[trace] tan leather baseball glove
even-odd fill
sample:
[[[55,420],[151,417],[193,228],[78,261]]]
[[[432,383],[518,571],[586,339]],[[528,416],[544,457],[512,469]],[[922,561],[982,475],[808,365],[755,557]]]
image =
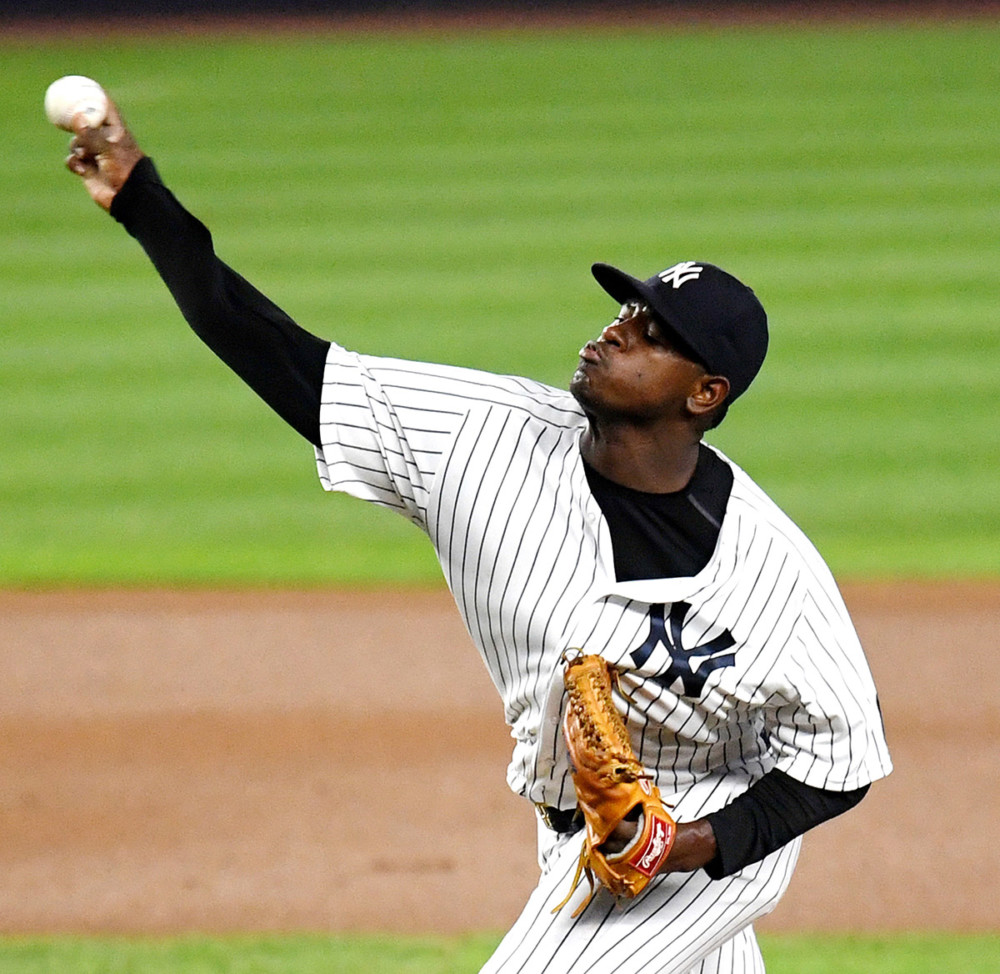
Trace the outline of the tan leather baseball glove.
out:
[[[603,657],[574,650],[567,654],[564,679],[568,699],[562,728],[571,760],[578,804],[585,821],[585,836],[576,875],[569,894],[556,910],[567,904],[585,872],[591,887],[587,900],[572,915],[577,916],[589,904],[597,881],[617,897],[633,897],[642,891],[665,862],[676,836],[676,824],[664,806],[658,790],[634,754],[625,724],[612,699],[612,671]],[[603,847],[618,825],[626,819],[638,822],[635,836],[626,847],[614,853]]]

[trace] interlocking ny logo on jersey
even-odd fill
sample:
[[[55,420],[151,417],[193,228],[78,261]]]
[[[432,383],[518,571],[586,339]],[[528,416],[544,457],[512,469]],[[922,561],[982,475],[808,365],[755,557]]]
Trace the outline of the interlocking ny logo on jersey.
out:
[[[672,284],[675,290],[691,280],[697,280],[705,268],[692,261],[683,261],[657,274],[658,278],[666,284]]]
[[[665,618],[665,604],[653,604],[650,610],[650,633],[643,644],[631,652],[632,659],[637,667],[643,666],[658,645],[663,645],[670,657],[670,665],[666,670],[650,678],[667,690],[679,680],[683,683],[683,696],[699,697],[709,674],[718,669],[735,664],[735,654],[723,652],[736,644],[728,628],[708,642],[686,649],[682,646],[681,635],[685,618],[691,606],[684,602],[672,603],[669,618],[669,633]],[[697,665],[693,665],[696,658],[700,660]]]

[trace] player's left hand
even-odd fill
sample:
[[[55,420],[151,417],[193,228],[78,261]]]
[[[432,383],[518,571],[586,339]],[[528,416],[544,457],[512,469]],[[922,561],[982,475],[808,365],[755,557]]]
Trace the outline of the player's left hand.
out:
[[[663,873],[670,872],[693,871],[706,865],[716,856],[717,848],[714,833],[708,819],[701,819],[693,822],[677,823],[676,837],[667,858],[659,870]],[[601,847],[605,854],[614,855],[626,848],[634,839],[638,830],[638,823],[634,820],[625,819],[618,823]]]
[[[71,152],[66,161],[67,168],[82,178],[86,189],[95,202],[105,210],[109,210],[114,197],[124,184],[136,164],[144,155],[124,123],[116,105],[109,101],[107,116],[101,125],[93,128],[89,126],[85,115],[81,113],[74,117],[72,123],[74,137],[70,145]]]

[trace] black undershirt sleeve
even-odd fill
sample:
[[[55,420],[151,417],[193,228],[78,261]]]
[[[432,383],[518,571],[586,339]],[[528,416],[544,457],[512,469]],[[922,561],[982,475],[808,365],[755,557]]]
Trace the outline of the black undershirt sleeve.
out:
[[[716,838],[718,854],[704,869],[712,879],[720,879],[764,858],[798,836],[857,805],[867,793],[869,786],[846,792],[836,792],[807,786],[775,768],[727,806],[707,816]]]
[[[281,417],[313,444],[320,445],[319,412],[324,369],[329,343],[302,329],[292,319],[216,256],[209,229],[185,210],[161,180],[150,158],[141,159],[111,204],[111,214],[140,243],[195,333]]]

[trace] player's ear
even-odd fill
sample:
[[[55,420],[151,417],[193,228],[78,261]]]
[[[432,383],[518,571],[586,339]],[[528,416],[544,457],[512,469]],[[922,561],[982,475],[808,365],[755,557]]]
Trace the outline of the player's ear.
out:
[[[723,403],[729,394],[730,386],[729,380],[722,376],[710,375],[706,373],[699,378],[687,401],[688,409],[693,416],[703,416],[713,411]]]

